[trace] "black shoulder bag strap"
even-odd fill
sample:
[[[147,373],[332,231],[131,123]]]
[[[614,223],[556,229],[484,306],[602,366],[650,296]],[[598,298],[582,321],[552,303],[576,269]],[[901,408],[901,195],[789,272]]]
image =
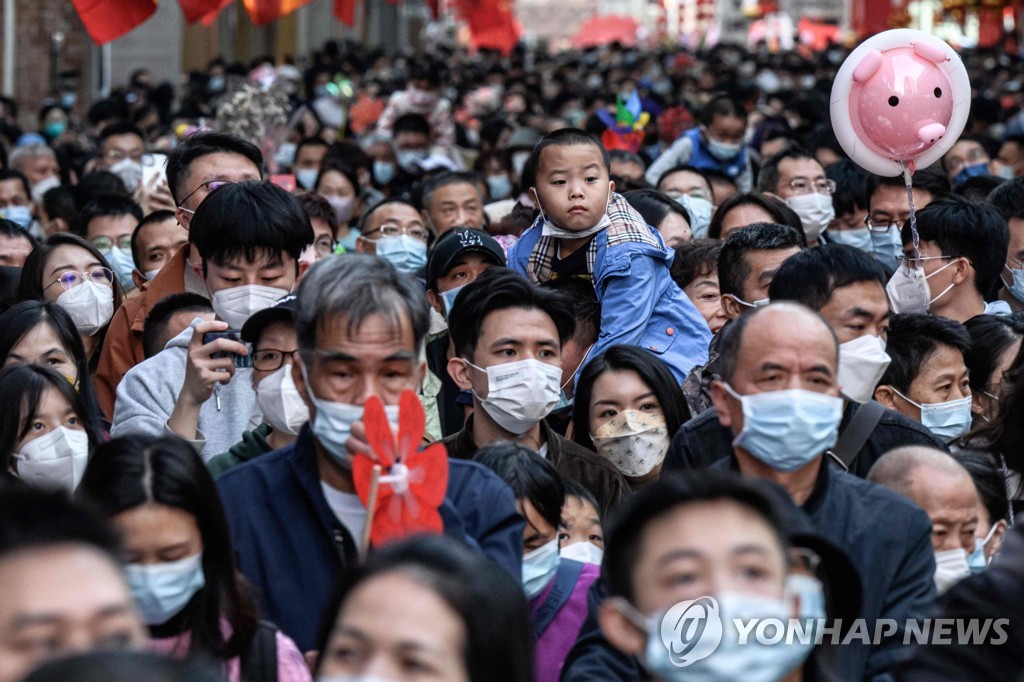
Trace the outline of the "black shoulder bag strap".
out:
[[[538,611],[534,624],[535,635],[539,639],[561,609],[568,601],[572,594],[583,567],[582,563],[564,558],[560,560],[552,588]]]
[[[862,448],[867,442],[885,411],[885,407],[876,401],[872,400],[861,405],[854,414],[850,422],[840,435],[836,444],[830,451],[833,458],[842,466],[844,470],[848,471]]]
[[[240,675],[242,682],[277,682],[278,675],[277,643],[276,639],[277,627],[270,623],[265,621],[260,621],[247,652],[241,657],[240,666]]]

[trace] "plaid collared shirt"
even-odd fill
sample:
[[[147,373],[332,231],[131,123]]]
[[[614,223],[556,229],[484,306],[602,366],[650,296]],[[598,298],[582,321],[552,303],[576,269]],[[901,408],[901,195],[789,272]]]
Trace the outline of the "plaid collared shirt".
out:
[[[608,248],[627,242],[639,242],[658,249],[664,248],[643,218],[627,201],[621,194],[613,193],[610,200],[607,213],[611,223],[606,230]],[[533,283],[544,283],[552,278],[552,265],[558,253],[559,238],[540,236],[528,259],[527,274]],[[587,248],[587,271],[593,277],[598,248],[598,239],[591,240]],[[544,217],[542,213],[535,221],[532,228],[542,229]]]

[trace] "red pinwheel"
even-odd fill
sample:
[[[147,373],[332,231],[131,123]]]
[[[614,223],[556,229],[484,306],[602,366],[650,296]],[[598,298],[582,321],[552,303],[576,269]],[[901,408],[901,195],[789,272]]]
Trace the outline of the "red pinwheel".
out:
[[[376,546],[417,533],[442,533],[443,525],[438,509],[442,503],[447,489],[448,475],[446,447],[439,443],[420,449],[425,427],[425,416],[421,403],[413,392],[407,390],[400,398],[397,443],[381,401],[375,397],[366,402],[363,419],[371,452],[356,454],[352,462],[353,480],[356,492],[368,511],[367,523],[370,527],[369,544]],[[374,491],[374,469],[379,466],[379,489]]]

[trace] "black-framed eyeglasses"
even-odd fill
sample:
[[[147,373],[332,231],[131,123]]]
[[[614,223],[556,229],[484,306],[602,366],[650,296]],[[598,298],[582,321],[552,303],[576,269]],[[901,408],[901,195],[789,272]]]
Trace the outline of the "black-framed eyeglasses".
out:
[[[877,232],[887,232],[893,225],[900,231],[907,220],[895,220],[887,218],[883,219],[874,219],[870,216],[866,216],[864,222],[869,230]]]
[[[286,351],[278,349],[259,349],[253,355],[253,367],[257,370],[266,372],[275,371],[285,364],[286,357],[294,359],[299,350]]]
[[[225,185],[234,184],[230,181],[216,180],[212,180],[200,184],[191,192],[179,202],[178,206],[183,206],[187,201],[187,200],[201,189],[205,187],[211,192]]]

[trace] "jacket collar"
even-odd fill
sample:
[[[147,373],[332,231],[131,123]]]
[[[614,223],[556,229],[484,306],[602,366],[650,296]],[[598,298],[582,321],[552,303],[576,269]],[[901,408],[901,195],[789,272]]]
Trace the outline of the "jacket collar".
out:
[[[328,504],[323,494],[317,461],[314,439],[310,426],[308,422],[301,430],[297,439],[292,446],[293,450],[292,455],[289,459],[289,466],[299,485],[314,510],[319,521],[328,534],[332,534],[339,524]]]
[[[184,292],[189,289],[187,273],[188,268],[187,261],[190,251],[190,245],[186,244],[178,250],[153,279],[145,284],[141,303],[132,322],[132,329],[139,332],[143,331],[145,319],[153,305],[168,295]]]
[[[474,441],[472,436],[473,414],[470,414],[465,420],[463,429],[459,432],[455,439],[454,457],[461,459],[472,459],[474,454],[481,448]],[[557,436],[543,418],[540,422],[540,437],[543,445],[547,445],[546,459],[553,463],[557,462],[561,453]]]

